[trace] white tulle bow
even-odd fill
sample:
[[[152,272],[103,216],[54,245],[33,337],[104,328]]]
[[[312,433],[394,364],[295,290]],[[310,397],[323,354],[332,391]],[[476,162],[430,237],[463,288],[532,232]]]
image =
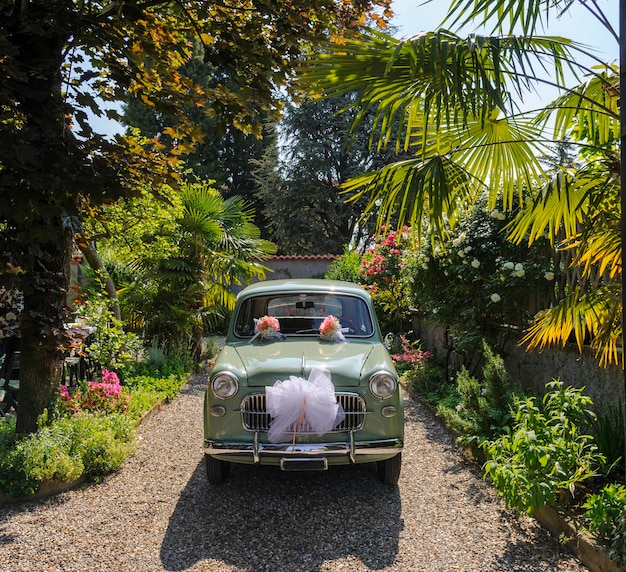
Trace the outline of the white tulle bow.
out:
[[[269,441],[275,443],[288,440],[299,434],[309,434],[322,435],[329,432],[344,420],[345,414],[335,395],[335,388],[331,381],[330,374],[327,370],[320,368],[313,368],[308,379],[292,376],[288,380],[278,381],[272,386],[266,387],[266,403],[267,411],[272,418],[268,435]]]

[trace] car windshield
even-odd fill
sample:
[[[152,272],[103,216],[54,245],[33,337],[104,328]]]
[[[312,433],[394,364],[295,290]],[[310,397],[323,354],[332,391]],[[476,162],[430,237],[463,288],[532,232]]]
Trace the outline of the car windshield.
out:
[[[334,293],[330,294],[318,293],[303,293],[301,294],[283,294],[252,297],[245,300],[240,306],[235,321],[234,332],[237,337],[252,337],[254,333],[254,320],[268,315],[278,319],[281,333],[290,336],[318,335],[321,322],[331,314],[339,319],[344,336],[370,337],[373,333],[373,321],[368,306],[364,300],[358,297]]]

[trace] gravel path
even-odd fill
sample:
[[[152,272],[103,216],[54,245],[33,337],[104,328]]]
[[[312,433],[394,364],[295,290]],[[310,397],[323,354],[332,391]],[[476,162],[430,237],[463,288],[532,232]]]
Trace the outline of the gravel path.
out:
[[[276,469],[234,466],[227,484],[211,487],[205,480],[202,459],[202,405],[204,379],[192,380],[180,397],[142,424],[140,449],[118,473],[97,484],[87,484],[49,499],[0,506],[0,568],[9,572],[184,571],[345,571],[382,570],[414,572],[576,571],[587,570],[531,519],[514,517],[503,505],[475,468],[467,464],[446,433],[418,403],[406,399],[406,444],[402,477],[397,488],[379,485],[375,470],[366,466],[333,468],[323,473],[282,473]]]

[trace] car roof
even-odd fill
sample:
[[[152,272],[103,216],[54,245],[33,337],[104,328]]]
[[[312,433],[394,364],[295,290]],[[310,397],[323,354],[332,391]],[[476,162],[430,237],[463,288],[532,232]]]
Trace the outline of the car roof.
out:
[[[321,279],[282,279],[280,280],[268,280],[254,283],[246,287],[238,294],[238,298],[246,297],[263,294],[288,293],[300,293],[305,291],[310,293],[321,292],[335,292],[344,294],[355,295],[367,299],[371,298],[369,293],[363,288],[357,284],[345,281]]]

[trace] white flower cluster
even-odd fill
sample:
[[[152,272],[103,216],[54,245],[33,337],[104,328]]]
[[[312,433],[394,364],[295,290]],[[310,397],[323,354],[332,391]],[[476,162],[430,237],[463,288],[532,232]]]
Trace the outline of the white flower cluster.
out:
[[[452,240],[452,245],[457,248],[465,241],[467,237],[465,232],[461,232],[458,237]]]
[[[505,220],[506,218],[505,214],[497,209],[497,208],[492,211],[491,210],[490,216],[495,219],[498,220]]]
[[[503,264],[502,269],[509,271],[511,276],[520,278],[525,275],[525,271],[522,263],[516,263],[508,261]]]
[[[417,258],[417,262],[419,263],[423,270],[428,270],[429,267],[428,264],[430,261],[430,257],[424,254],[425,253],[420,253]]]

